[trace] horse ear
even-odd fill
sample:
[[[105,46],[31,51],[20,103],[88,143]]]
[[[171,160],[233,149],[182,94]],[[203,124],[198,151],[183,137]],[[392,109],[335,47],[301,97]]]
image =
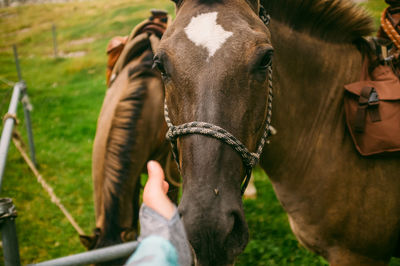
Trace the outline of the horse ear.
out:
[[[246,0],[255,13],[258,14],[260,9],[260,0]]]

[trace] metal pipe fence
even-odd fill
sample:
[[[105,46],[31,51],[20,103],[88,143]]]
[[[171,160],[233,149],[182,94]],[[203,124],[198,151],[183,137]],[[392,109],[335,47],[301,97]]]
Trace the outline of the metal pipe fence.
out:
[[[0,228],[2,238],[4,261],[4,266],[20,266],[20,260],[18,242],[15,225],[15,219],[17,215],[14,204],[10,198],[4,198],[0,200]]]
[[[7,198],[0,198],[0,229],[2,237],[4,258],[4,266],[20,266],[20,260],[18,242],[15,225],[16,211],[11,199]],[[22,91],[26,89],[26,86],[24,82],[19,82],[15,84],[8,111],[4,118],[4,125],[0,141],[0,192],[1,190],[10,142],[12,137],[13,129],[17,121],[16,114],[19,101]]]
[[[17,122],[16,114],[19,101],[22,95],[22,99],[25,121],[27,132],[30,150],[31,159],[36,166],[35,149],[34,144],[31,121],[30,116],[31,106],[29,102],[29,98],[27,92],[27,87],[25,83],[22,79],[21,69],[20,66],[17,48],[16,45],[13,45],[13,50],[14,56],[19,82],[14,85],[13,92],[8,111],[4,118],[4,125],[0,141],[0,192],[1,190],[3,177],[8,153],[9,145],[11,139],[14,126]]]
[[[0,192],[1,190],[10,142],[13,136],[13,132],[14,126],[18,123],[17,116],[17,108],[22,94],[23,102],[23,106],[29,141],[32,159],[35,163],[35,157],[32,131],[30,119],[30,111],[26,84],[22,79],[18,56],[17,48],[14,44],[13,49],[19,82],[14,85],[9,107],[8,111],[3,118],[4,124],[0,141]],[[20,266],[20,258],[18,242],[15,224],[15,218],[18,216],[11,198],[0,198],[0,228],[3,246],[4,262],[5,266]]]
[[[135,241],[126,243],[112,246],[82,253],[65,257],[52,260],[36,264],[29,264],[32,266],[61,266],[80,265],[89,264],[102,263],[117,259],[119,259],[130,256],[136,249],[138,245],[138,242]]]
[[[32,129],[30,115],[31,108],[27,92],[27,87],[25,83],[22,79],[17,50],[16,46],[13,46],[15,60],[19,81],[14,85],[9,107],[8,111],[3,118],[4,124],[0,141],[0,191],[1,191],[10,141],[13,137],[13,131],[15,126],[18,122],[17,117],[17,110],[19,101],[22,101],[30,150],[31,160],[31,167],[35,168],[36,163]],[[137,249],[138,243],[137,241],[122,244],[86,252],[56,259],[31,265],[46,266],[55,266],[78,265],[101,263],[123,258],[130,256]],[[15,221],[17,213],[11,198],[0,198],[0,230],[3,244],[4,266],[20,266],[20,257]]]
[[[1,191],[3,177],[7,158],[10,141],[12,136],[12,132],[15,124],[17,122],[16,115],[18,105],[20,97],[22,91],[26,86],[24,82],[18,82],[14,87],[13,92],[8,111],[4,119],[4,125],[0,141],[0,189]]]

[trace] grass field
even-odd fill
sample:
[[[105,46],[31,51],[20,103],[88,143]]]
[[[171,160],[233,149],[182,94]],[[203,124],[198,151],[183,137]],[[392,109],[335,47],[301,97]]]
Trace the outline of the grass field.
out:
[[[166,9],[172,13],[175,7],[166,0],[93,0],[89,1],[58,4],[34,5],[0,9],[0,114],[6,113],[11,90],[4,80],[17,81],[17,76],[13,59],[11,45],[17,43],[20,55],[23,79],[27,82],[29,92],[34,108],[32,115],[37,156],[41,172],[84,230],[89,234],[94,226],[94,216],[91,175],[91,151],[97,119],[106,88],[104,78],[106,59],[104,50],[108,41],[112,36],[128,34],[133,26],[148,16],[148,10],[154,7]],[[12,197],[18,210],[17,227],[21,256],[23,264],[41,261],[84,251],[76,233],[39,185],[14,147],[11,144],[1,197]],[[250,229],[251,239],[245,251],[240,257],[237,265],[327,265],[324,260],[301,247],[290,231],[286,216],[279,204],[265,174],[260,170],[255,170],[255,180],[259,193],[258,199],[245,201],[245,210]],[[51,29],[53,22],[56,26],[60,53],[72,55],[78,52],[86,54],[80,57],[53,58]],[[370,0],[366,5],[378,22],[378,16],[385,5],[383,0]],[[21,121],[20,131],[25,132],[23,125],[23,115],[20,109],[19,117]],[[393,260],[390,265],[400,265],[399,260]]]

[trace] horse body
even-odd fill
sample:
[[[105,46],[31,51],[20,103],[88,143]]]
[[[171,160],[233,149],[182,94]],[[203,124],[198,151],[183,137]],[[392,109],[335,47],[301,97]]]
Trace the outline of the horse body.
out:
[[[400,225],[400,201],[396,196],[400,188],[398,177],[400,170],[399,157],[361,157],[354,147],[345,125],[343,103],[344,85],[356,81],[360,76],[364,56],[359,49],[363,42],[361,37],[371,33],[370,19],[349,1],[295,0],[266,0],[261,2],[272,18],[269,31],[258,17],[259,0],[185,0],[177,2],[177,17],[162,39],[156,61],[163,75],[166,88],[166,101],[172,123],[178,125],[193,121],[208,122],[224,128],[244,143],[249,150],[254,151],[266,121],[267,85],[264,61],[268,61],[268,47],[274,47],[274,87],[275,93],[273,123],[278,132],[264,150],[260,164],[270,176],[277,195],[288,215],[293,232],[306,247],[322,255],[333,265],[373,265],[386,264],[397,251]],[[179,208],[199,265],[225,265],[233,263],[234,259],[244,248],[248,240],[248,230],[244,219],[240,191],[245,171],[239,154],[219,140],[201,135],[185,135],[178,138],[179,161],[183,178],[183,195]],[[212,34],[200,33],[200,40],[185,32],[202,14],[211,20],[203,22],[205,26],[213,25],[210,32],[223,30],[223,36],[231,36],[217,43]]]
[[[274,87],[275,91],[273,124],[279,132],[276,137],[272,137],[270,145],[265,149],[261,164],[270,177],[279,200],[288,214],[292,230],[300,241],[308,248],[324,256],[333,265],[350,265],[387,263],[398,249],[400,208],[400,202],[397,198],[400,187],[399,173],[400,169],[399,157],[367,158],[358,155],[345,125],[343,102],[343,85],[357,81],[360,76],[362,65],[362,55],[355,45],[348,42],[335,43],[297,31],[274,19],[271,23],[272,43],[274,50]]]
[[[163,114],[164,89],[162,81],[158,72],[152,69],[153,59],[153,52],[149,42],[140,53],[130,60],[118,75],[113,84],[107,91],[98,121],[97,130],[93,148],[93,159],[92,168],[93,176],[97,232],[94,236],[86,237],[86,241],[82,241],[89,249],[98,248],[136,239],[138,231],[139,197],[141,187],[140,180],[141,173],[146,173],[146,161],[151,160],[156,160],[160,162],[169,180],[179,180],[179,174],[170,152],[170,144],[164,139],[167,128]],[[177,189],[172,189],[169,195],[173,201],[177,202]],[[140,42],[146,44],[147,38]]]

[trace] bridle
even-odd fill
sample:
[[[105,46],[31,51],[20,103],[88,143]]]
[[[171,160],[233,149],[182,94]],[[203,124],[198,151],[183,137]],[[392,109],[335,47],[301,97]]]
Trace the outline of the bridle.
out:
[[[169,117],[169,114],[166,102],[164,104],[164,113],[166,122],[168,127],[168,131],[166,137],[171,143],[173,156],[179,168],[179,155],[177,147],[177,138],[185,135],[198,134],[208,136],[219,140],[232,147],[236,151],[238,152],[242,159],[245,169],[246,175],[241,187],[242,196],[246,189],[251,177],[252,168],[256,166],[259,161],[262,151],[267,139],[270,135],[271,130],[270,129],[272,113],[273,88],[272,83],[272,64],[268,68],[268,97],[266,121],[263,134],[254,153],[250,152],[243,143],[230,133],[224,129],[218,126],[205,122],[191,122],[176,126],[173,125]],[[259,16],[267,28],[270,18],[263,6],[261,4]]]

